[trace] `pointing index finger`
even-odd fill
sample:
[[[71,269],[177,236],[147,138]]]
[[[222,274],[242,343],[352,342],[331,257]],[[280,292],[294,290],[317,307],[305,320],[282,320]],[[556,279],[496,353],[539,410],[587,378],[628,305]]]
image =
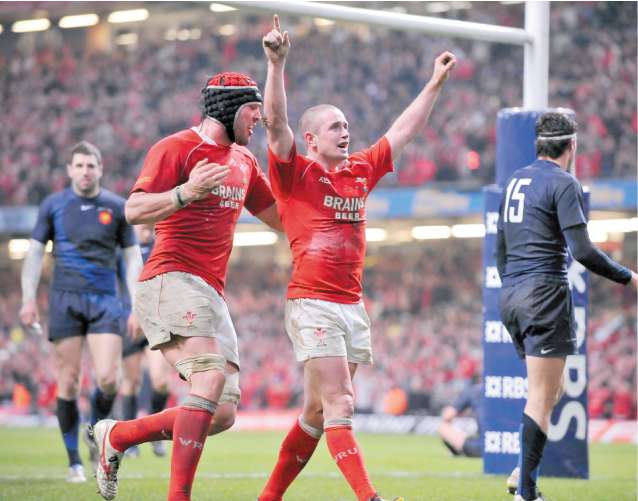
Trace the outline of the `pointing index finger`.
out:
[[[273,17],[273,19],[274,29],[279,32],[280,32],[280,23],[279,18],[277,14],[276,13]]]

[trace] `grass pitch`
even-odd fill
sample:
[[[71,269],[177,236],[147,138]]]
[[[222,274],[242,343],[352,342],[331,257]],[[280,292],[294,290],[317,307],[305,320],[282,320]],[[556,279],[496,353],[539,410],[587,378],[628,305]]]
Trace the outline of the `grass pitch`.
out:
[[[483,476],[481,460],[452,458],[435,437],[360,434],[359,438],[373,482],[382,495],[388,498],[401,495],[408,501],[512,501],[512,497],[505,493],[504,477]],[[86,484],[68,484],[63,480],[66,473],[66,455],[57,429],[30,429],[0,428],[0,500],[41,501],[100,501],[92,476]],[[193,500],[254,501],[265,483],[267,475],[274,464],[283,433],[228,432],[208,441],[200,463],[193,491]],[[595,445],[590,448],[591,481],[541,478],[540,486],[549,501],[609,501],[636,500],[636,445]],[[120,489],[117,499],[123,501],[166,500],[170,459],[154,457],[149,445],[143,444],[141,458],[125,459],[120,472]],[[323,440],[310,463],[288,491],[286,501],[352,501],[354,497],[332,461]]]

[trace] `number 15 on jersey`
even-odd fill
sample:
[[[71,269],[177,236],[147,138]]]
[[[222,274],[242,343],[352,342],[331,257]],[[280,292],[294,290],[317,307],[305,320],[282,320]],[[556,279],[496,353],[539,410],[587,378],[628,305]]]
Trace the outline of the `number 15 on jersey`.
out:
[[[523,222],[525,193],[521,191],[521,188],[531,184],[532,180],[528,178],[512,178],[507,188],[506,195],[505,205],[503,213],[504,222],[517,223]]]

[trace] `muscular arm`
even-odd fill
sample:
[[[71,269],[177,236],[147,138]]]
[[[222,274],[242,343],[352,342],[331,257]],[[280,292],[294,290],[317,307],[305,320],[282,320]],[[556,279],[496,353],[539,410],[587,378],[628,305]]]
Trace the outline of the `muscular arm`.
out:
[[[145,224],[154,223],[165,219],[181,208],[175,202],[174,189],[161,193],[154,193],[136,192],[130,195],[125,206],[125,213],[126,219],[129,224]]]
[[[389,142],[391,147],[393,160],[399,155],[405,146],[424,130],[433,107],[443,85],[456,62],[455,58],[450,52],[445,52],[435,59],[435,68],[431,79],[411,104],[403,111],[390,128],[385,135]]]
[[[281,34],[278,17],[274,15],[274,28],[263,39],[263,47],[268,60],[267,75],[264,97],[264,110],[268,144],[277,157],[284,159],[288,158],[294,141],[294,135],[288,123],[287,110],[287,103],[284,82],[284,71],[285,63],[290,44],[287,31]]]
[[[257,214],[256,213],[256,217],[264,223],[273,229],[280,232],[284,231],[277,208],[276,204],[271,205],[271,206]]]
[[[135,296],[135,290],[138,278],[142,270],[143,264],[141,253],[139,245],[138,244],[123,249],[123,256],[126,269],[126,282],[132,306],[134,304]]]
[[[495,254],[496,263],[499,275],[502,280],[506,270],[507,258],[506,246],[505,241],[504,233],[502,230],[498,230],[496,239]]]
[[[45,253],[45,245],[39,241],[34,239],[30,239],[29,249],[24,261],[21,276],[22,298],[22,303],[35,302],[37,290],[41,274],[44,255]]]
[[[26,326],[36,326],[39,321],[39,315],[36,302],[36,295],[41,273],[43,260],[45,251],[45,245],[37,240],[31,238],[29,249],[23,265],[21,276],[22,298],[22,305],[19,314],[21,322]]]
[[[190,174],[187,182],[172,189],[161,193],[136,192],[131,194],[125,205],[125,214],[128,224],[146,224],[158,222],[168,217],[191,202],[205,198],[215,186],[219,185],[229,173],[229,166],[212,163],[208,163],[208,159],[202,159],[195,165]]]
[[[588,234],[586,225],[582,224],[565,229],[563,233],[574,258],[588,269],[597,274],[616,282],[623,284],[628,284],[632,279],[632,271],[617,263],[596,247],[591,242]]]
[[[294,139],[293,133],[288,124],[286,99],[283,78],[283,63],[276,65],[269,62],[268,67],[264,99],[264,111],[266,118],[266,126],[268,145],[276,156],[283,159],[287,159],[291,151]]]

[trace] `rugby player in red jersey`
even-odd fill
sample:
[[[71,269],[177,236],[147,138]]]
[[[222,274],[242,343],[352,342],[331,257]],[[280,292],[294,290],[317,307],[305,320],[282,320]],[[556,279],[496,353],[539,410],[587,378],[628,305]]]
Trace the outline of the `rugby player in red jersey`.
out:
[[[269,171],[273,190],[293,255],[293,270],[288,290],[285,316],[286,330],[292,342],[297,361],[304,364],[304,401],[303,412],[282,443],[276,467],[259,497],[259,501],[280,501],[288,487],[310,458],[323,432],[330,452],[359,501],[381,500],[368,477],[361,452],[352,431],[353,403],[352,379],[358,365],[372,363],[370,324],[362,300],[361,280],[365,251],[365,203],[369,194],[384,174],[393,170],[393,161],[408,142],[423,131],[435,101],[456,60],[453,54],[445,52],[436,58],[432,78],[417,97],[403,112],[382,138],[369,148],[353,154],[348,153],[350,138],[347,120],[341,110],[331,105],[314,106],[303,113],[299,125],[306,149],[305,155],[298,153],[292,131],[288,124],[284,80],[284,67],[290,46],[288,33],[280,31],[279,20],[275,15],[273,29],[263,39],[268,68],[264,107],[269,148]]]
[[[269,183],[252,154],[245,148],[261,115],[262,98],[256,83],[247,76],[236,73],[222,73],[211,78],[202,92],[203,119],[200,125],[174,134],[161,140],[150,149],[126,205],[126,217],[131,224],[155,223],[156,243],[141,275],[136,292],[135,309],[151,349],[159,349],[168,361],[190,385],[190,393],[181,406],[131,421],[102,420],[94,426],[93,436],[100,450],[100,462],[97,472],[98,489],[105,499],[113,499],[117,493],[117,473],[124,450],[133,445],[172,437],[173,445],[168,500],[189,500],[195,471],[207,436],[227,429],[233,424],[240,393],[237,337],[223,296],[225,277],[236,224],[243,207],[277,231],[282,229]]]

